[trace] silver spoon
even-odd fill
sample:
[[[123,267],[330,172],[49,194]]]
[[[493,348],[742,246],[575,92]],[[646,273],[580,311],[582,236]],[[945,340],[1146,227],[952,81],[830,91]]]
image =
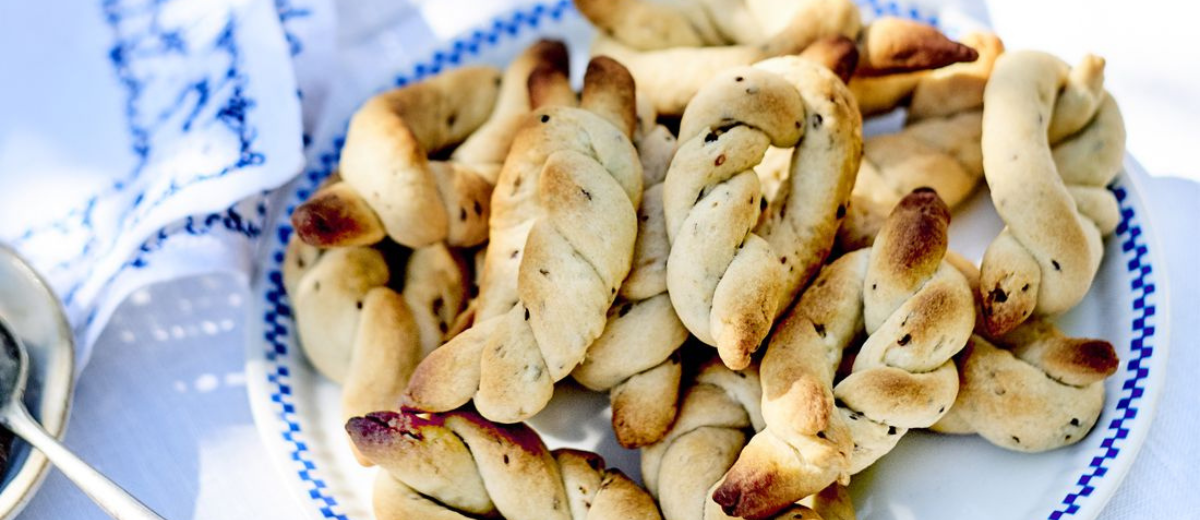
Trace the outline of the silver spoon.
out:
[[[11,330],[5,321],[0,316],[0,424],[28,442],[42,453],[95,502],[113,518],[124,520],[163,520],[162,518],[123,489],[72,453],[30,416],[23,402],[28,372],[28,356],[24,344]]]

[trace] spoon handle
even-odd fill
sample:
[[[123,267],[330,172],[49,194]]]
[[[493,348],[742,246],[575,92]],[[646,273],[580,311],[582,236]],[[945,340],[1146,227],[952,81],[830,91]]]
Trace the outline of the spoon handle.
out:
[[[8,406],[6,411],[0,419],[11,431],[27,441],[41,452],[99,506],[114,519],[123,520],[165,520],[112,481],[82,460],[49,434],[30,416],[23,406]]]

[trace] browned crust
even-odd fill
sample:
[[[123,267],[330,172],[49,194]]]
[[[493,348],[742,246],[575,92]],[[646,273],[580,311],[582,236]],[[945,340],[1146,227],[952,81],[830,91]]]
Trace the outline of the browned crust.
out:
[[[1001,337],[994,339],[996,344],[1012,350],[1017,357],[1040,368],[1051,378],[1062,383],[1082,387],[1102,380],[1114,374],[1119,365],[1119,359],[1111,343],[1102,339],[1079,338],[1068,337],[1050,322],[1034,318]]]
[[[1112,344],[1106,340],[1094,339],[1072,339],[1065,347],[1054,351],[1047,358],[1049,362],[1066,367],[1078,367],[1082,372],[1096,374],[1098,381],[1114,374],[1119,365],[1119,359]]]
[[[535,110],[542,107],[555,106],[574,105],[575,95],[569,84],[566,73],[548,64],[539,64],[531,72],[527,81],[527,85],[531,108]]]
[[[854,41],[847,37],[840,35],[824,38],[814,42],[800,53],[800,57],[812,60],[819,63],[835,73],[843,82],[848,84],[858,64],[859,56],[858,48]]]
[[[343,182],[337,182],[322,189],[296,208],[291,217],[291,221],[298,237],[307,244],[322,248],[371,245],[382,240],[385,234],[379,218],[358,193]]]
[[[901,200],[885,223],[879,234],[888,237],[887,242],[890,246],[879,252],[885,256],[876,266],[892,271],[894,277],[899,279],[924,278],[936,270],[948,247],[948,237],[947,232],[950,220],[950,210],[932,188],[918,188]]]
[[[569,68],[569,52],[564,42],[557,40],[542,39],[534,43],[527,52],[536,59],[539,64],[544,64],[562,72],[567,75]]]
[[[856,74],[863,76],[874,76],[940,68],[954,63],[975,61],[978,57],[978,52],[969,46],[951,40],[933,26],[915,21],[891,17],[885,17],[877,20],[865,29],[862,38],[862,49]]]
[[[590,61],[585,74],[580,106],[606,119],[631,138],[636,128],[637,119],[636,110],[636,90],[634,78],[626,67],[610,57],[604,56],[597,56]]]
[[[989,247],[984,256],[980,279],[980,305],[984,330],[988,337],[1000,337],[1017,327],[1033,314],[1037,304],[1041,281],[1040,268],[1024,247],[1006,230]]]

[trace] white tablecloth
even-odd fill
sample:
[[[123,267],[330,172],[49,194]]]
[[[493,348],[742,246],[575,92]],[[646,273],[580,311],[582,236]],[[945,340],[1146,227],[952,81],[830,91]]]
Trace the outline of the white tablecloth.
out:
[[[239,279],[212,275],[163,283],[137,292],[122,304],[100,336],[91,359],[80,378],[66,444],[171,519],[292,519],[304,517],[295,499],[284,488],[262,449],[247,404],[243,368],[246,295]],[[1192,41],[1194,14],[1167,0],[1132,3],[1008,1],[991,4],[991,17],[1009,48],[1038,47],[1071,58],[1086,50],[1108,57],[1108,85],[1120,102],[1129,127],[1129,148],[1151,174],[1138,180],[1150,201],[1151,217],[1167,267],[1172,311],[1170,365],[1165,392],[1150,437],[1133,470],[1102,517],[1107,520],[1141,518],[1192,518],[1200,508],[1200,444],[1191,440],[1200,426],[1200,394],[1194,390],[1194,375],[1200,372],[1200,353],[1193,347],[1200,332],[1200,274],[1192,267],[1200,251],[1200,167],[1191,156],[1200,144],[1200,133],[1193,129],[1200,116],[1200,54]],[[21,517],[29,520],[101,519],[105,516],[55,471]]]

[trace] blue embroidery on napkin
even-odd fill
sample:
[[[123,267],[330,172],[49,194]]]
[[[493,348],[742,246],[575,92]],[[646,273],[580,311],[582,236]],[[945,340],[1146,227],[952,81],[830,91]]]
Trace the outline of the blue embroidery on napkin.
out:
[[[275,0],[274,3],[277,13],[284,31],[285,38],[288,44],[290,55],[294,57],[300,54],[303,50],[303,44],[299,37],[290,29],[289,24],[292,20],[309,17],[312,13],[312,9],[298,6],[291,0]]]
[[[82,237],[83,243],[78,251],[60,259],[49,269],[51,273],[71,268],[111,249],[116,238],[98,236],[94,220],[104,200],[125,195],[130,204],[117,212],[118,231],[109,235],[115,236],[139,223],[151,210],[165,203],[175,194],[195,184],[224,176],[243,167],[262,164],[266,157],[255,147],[256,129],[245,118],[254,105],[245,90],[247,81],[237,41],[237,19],[231,11],[216,37],[198,41],[188,33],[188,25],[167,26],[159,15],[171,2],[136,2],[117,0],[103,0],[103,15],[116,37],[108,55],[116,77],[125,92],[125,118],[135,165],[129,172],[60,217],[27,230],[13,240],[17,248],[34,240],[50,240],[54,237]],[[149,164],[155,161],[155,145],[191,133],[198,122],[214,129],[223,129],[237,143],[238,153],[230,162],[214,170],[170,182],[167,186],[148,192],[126,193],[135,186]],[[179,85],[153,74],[163,62],[195,59],[197,53],[222,68],[207,75]],[[176,95],[149,95],[153,89],[178,88]],[[80,287],[72,286],[64,294],[73,297]]]
[[[211,42],[200,42],[215,59],[224,59],[226,66],[220,73],[203,77],[183,85],[171,104],[163,106],[161,100],[148,99],[143,95],[146,90],[156,86],[149,71],[154,60],[162,60],[164,55],[186,53],[190,45],[180,29],[164,29],[157,18],[164,3],[130,7],[117,0],[105,0],[104,5],[106,19],[118,38],[109,55],[117,75],[127,94],[125,110],[132,151],[138,160],[131,172],[88,200],[83,206],[72,210],[66,216],[47,225],[31,229],[16,240],[18,245],[46,231],[56,231],[62,234],[83,232],[87,237],[80,251],[52,266],[51,271],[66,269],[115,247],[116,238],[109,238],[102,243],[93,227],[92,218],[100,200],[119,195],[136,182],[152,159],[154,143],[159,140],[170,140],[172,135],[189,134],[200,117],[226,130],[238,142],[238,153],[231,161],[216,170],[197,174],[182,180],[172,179],[166,187],[150,194],[143,191],[133,196],[132,202],[117,215],[119,230],[127,230],[136,225],[152,210],[164,204],[181,191],[200,183],[219,178],[246,167],[260,165],[266,161],[265,155],[254,146],[258,131],[246,118],[256,104],[246,93],[247,78],[242,68],[242,60],[237,41],[237,18],[230,12],[221,30]],[[65,289],[63,297],[64,305],[71,306],[85,282],[81,281]],[[145,256],[128,261],[122,268],[145,266]],[[183,115],[179,128],[165,124]]]

